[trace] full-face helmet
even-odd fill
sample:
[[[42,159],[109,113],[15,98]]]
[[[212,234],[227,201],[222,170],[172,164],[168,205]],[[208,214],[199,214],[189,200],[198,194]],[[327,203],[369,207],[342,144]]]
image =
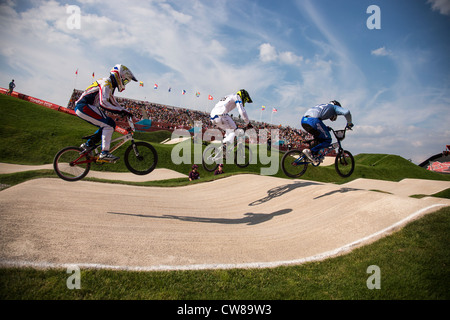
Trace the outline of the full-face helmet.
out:
[[[246,102],[251,103],[253,102],[249,94],[245,89],[242,89],[236,93],[241,97],[243,104],[244,106]]]
[[[341,107],[341,105],[338,101],[334,100],[333,100],[328,103],[335,105],[336,105],[340,107]]]
[[[137,82],[137,80],[134,76],[132,72],[125,66],[120,64],[116,64],[111,70],[110,73],[113,77],[116,83],[119,92],[121,92],[125,90],[125,86],[131,81],[133,81]]]

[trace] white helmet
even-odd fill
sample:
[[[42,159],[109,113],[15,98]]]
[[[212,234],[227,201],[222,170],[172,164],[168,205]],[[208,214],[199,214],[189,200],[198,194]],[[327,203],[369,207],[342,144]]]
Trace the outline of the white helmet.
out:
[[[137,80],[134,76],[132,72],[125,66],[120,64],[116,64],[111,70],[110,73],[114,78],[116,82],[119,92],[121,92],[125,90],[125,86],[132,80],[137,82]]]

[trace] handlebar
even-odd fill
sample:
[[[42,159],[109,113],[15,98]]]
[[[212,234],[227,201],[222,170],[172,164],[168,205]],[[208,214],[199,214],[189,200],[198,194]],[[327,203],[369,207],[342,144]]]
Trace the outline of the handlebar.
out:
[[[345,125],[347,126],[342,130],[335,130],[332,128],[327,126],[328,130],[332,131],[337,140],[341,141],[345,139],[345,135],[347,130],[352,130],[352,129],[349,125]]]
[[[352,127],[349,126],[349,125],[345,125],[347,126],[343,129],[344,131],[348,130],[353,131]],[[327,129],[334,132],[336,131],[340,131],[339,130],[335,130],[331,127],[327,126]]]

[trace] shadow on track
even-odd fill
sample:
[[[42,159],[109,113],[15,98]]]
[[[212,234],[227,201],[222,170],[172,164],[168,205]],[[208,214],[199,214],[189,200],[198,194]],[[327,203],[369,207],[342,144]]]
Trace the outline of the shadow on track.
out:
[[[349,188],[345,187],[340,189],[328,192],[322,195],[315,197],[314,200],[317,199],[328,196],[338,193],[345,193],[353,191],[364,191],[361,189]]]
[[[284,210],[279,210],[272,213],[265,214],[263,213],[245,213],[244,217],[235,219],[225,218],[219,218],[197,217],[187,216],[165,215],[159,216],[139,214],[128,213],[108,212],[110,214],[129,216],[133,216],[145,218],[164,219],[171,219],[189,222],[209,223],[224,224],[238,224],[255,225],[266,222],[272,219],[276,216],[283,215],[293,211],[291,209],[282,209]]]
[[[285,194],[298,188],[305,187],[313,185],[320,185],[320,183],[311,182],[307,181],[304,181],[300,182],[296,182],[294,183],[276,187],[271,189],[267,191],[268,195],[265,197],[261,199],[256,200],[250,203],[249,206],[256,206],[267,202],[273,199],[284,195]]]

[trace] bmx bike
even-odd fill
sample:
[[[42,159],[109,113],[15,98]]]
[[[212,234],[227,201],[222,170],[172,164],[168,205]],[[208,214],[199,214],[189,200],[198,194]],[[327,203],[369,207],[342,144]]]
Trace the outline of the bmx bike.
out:
[[[250,163],[252,159],[252,152],[249,146],[239,142],[227,149],[223,143],[212,143],[206,147],[203,153],[202,158],[202,164],[204,169],[209,172],[214,172],[222,162],[224,153],[227,159],[234,155],[234,164],[241,168],[246,168]]]
[[[83,179],[89,172],[92,164],[114,163],[99,159],[99,151],[102,143],[97,143],[92,147],[85,149],[81,147],[72,146],[66,147],[59,151],[54,157],[53,166],[56,173],[61,179],[68,181],[77,181]],[[129,171],[137,175],[144,175],[148,174],[154,170],[158,161],[158,155],[154,147],[149,143],[141,141],[136,142],[133,136],[135,127],[131,117],[126,118],[129,125],[128,134],[112,140],[111,144],[115,144],[110,151],[112,153],[131,140],[131,143],[125,151],[124,156],[124,163]],[[81,139],[89,139],[93,136],[86,136]]]
[[[318,156],[317,161],[312,161],[300,150],[296,149],[286,152],[282,158],[281,165],[283,171],[288,177],[297,178],[303,175],[306,171],[309,164],[315,167],[319,166],[322,163],[325,156],[335,150],[337,150],[337,153],[334,164],[336,172],[342,177],[348,177],[353,173],[355,166],[354,156],[348,151],[343,149],[341,143],[345,138],[346,131],[352,129],[347,126],[344,130],[335,130],[330,127],[327,128],[332,131],[337,141],[323,151],[322,155]],[[311,145],[315,140],[308,140],[304,143]]]

